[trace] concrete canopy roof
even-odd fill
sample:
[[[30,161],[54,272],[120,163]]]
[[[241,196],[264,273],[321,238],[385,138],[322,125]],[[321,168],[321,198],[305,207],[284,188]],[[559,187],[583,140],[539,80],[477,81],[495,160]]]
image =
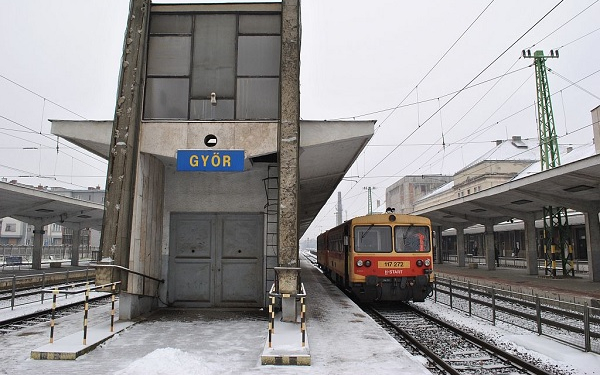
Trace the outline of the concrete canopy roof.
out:
[[[10,217],[35,225],[46,225],[52,223],[58,223],[63,226],[74,229],[89,228],[100,230],[102,226],[104,208],[102,204],[84,201],[64,196],[43,190],[22,186],[4,182],[0,182],[0,217]]]
[[[435,225],[440,225],[447,228],[458,227],[466,227],[476,224],[490,223],[494,224],[514,218],[525,219],[542,219],[544,207],[564,207],[582,212],[598,212],[600,208],[600,155],[595,155],[571,163],[516,180],[470,195],[414,212],[414,214],[429,217]]]
[[[374,127],[375,121],[300,121],[299,192],[299,237],[304,233],[332,194],[337,186],[372,136]],[[52,120],[52,133],[61,137],[106,159],[110,148],[110,135],[112,131],[112,121],[84,121]],[[271,153],[276,153],[276,138],[270,141]],[[159,157],[164,161],[165,157]]]

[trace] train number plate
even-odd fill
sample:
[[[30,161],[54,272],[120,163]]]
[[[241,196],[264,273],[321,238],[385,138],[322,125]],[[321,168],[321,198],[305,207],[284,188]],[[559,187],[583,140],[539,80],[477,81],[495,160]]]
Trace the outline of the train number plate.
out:
[[[389,269],[406,268],[410,268],[410,262],[408,261],[378,261],[378,268],[383,269]]]

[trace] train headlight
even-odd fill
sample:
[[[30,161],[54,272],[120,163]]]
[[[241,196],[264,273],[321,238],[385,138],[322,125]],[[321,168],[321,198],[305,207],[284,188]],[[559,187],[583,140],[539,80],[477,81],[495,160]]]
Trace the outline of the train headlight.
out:
[[[363,261],[359,259],[360,260],[357,260],[356,264],[358,267],[362,267],[363,265]]]
[[[426,259],[424,263],[425,265],[425,266],[429,267],[431,265],[431,261],[430,259]]]
[[[369,267],[371,266],[371,262],[370,260],[366,260],[364,263],[365,267]]]
[[[416,265],[419,267],[422,267],[423,265],[423,261],[420,259],[416,261]]]

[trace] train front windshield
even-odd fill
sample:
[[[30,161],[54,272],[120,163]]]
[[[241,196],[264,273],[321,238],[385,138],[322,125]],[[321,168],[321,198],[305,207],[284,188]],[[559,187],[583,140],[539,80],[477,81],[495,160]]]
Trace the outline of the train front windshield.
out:
[[[394,230],[395,234],[395,252],[426,252],[430,251],[430,232],[428,227],[424,226],[395,226]]]
[[[392,250],[392,229],[388,226],[380,226],[371,225],[367,226],[356,226],[354,229],[354,251],[358,253],[390,253]]]

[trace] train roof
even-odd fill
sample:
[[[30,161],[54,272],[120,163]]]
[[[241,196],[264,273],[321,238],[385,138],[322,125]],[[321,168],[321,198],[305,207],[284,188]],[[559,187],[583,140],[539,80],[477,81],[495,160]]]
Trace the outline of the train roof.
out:
[[[430,219],[424,216],[390,213],[386,213],[382,214],[375,214],[356,217],[349,220],[333,228],[328,230],[332,230],[344,226],[351,222],[351,224],[371,224],[380,225],[394,223],[398,224],[409,223],[420,225],[431,225]],[[322,236],[322,235],[327,232],[323,232],[318,236]]]

